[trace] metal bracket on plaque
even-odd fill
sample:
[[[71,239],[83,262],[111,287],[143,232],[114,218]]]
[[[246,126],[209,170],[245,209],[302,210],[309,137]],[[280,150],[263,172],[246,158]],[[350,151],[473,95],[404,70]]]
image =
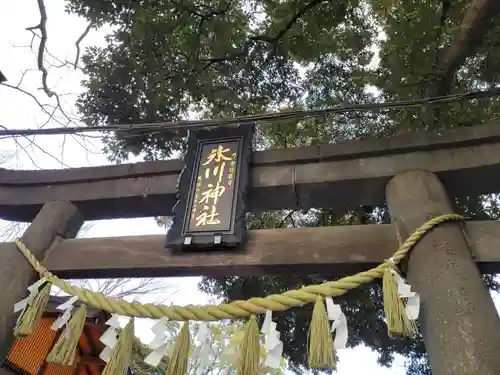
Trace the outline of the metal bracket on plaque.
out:
[[[222,242],[222,234],[214,234],[214,244],[216,245],[220,245]]]

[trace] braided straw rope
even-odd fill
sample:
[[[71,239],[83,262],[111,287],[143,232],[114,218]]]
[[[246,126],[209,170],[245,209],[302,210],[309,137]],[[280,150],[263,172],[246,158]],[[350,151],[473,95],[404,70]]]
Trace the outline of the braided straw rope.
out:
[[[190,320],[207,321],[244,317],[254,314],[263,313],[267,310],[278,311],[283,311],[292,307],[301,306],[315,301],[317,295],[328,296],[338,296],[361,285],[372,281],[383,276],[385,268],[399,263],[423,236],[434,227],[444,222],[466,220],[466,218],[455,214],[446,214],[430,220],[415,231],[388,260],[376,267],[364,272],[321,284],[306,286],[300,289],[287,291],[281,294],[275,294],[262,298],[251,298],[245,301],[238,300],[218,305],[204,305],[200,306],[190,305],[184,306],[131,303],[124,300],[107,297],[101,293],[95,292],[72,285],[54,275],[43,266],[38,261],[27,247],[19,240],[14,241],[18,248],[35,270],[50,283],[58,287],[70,295],[78,297],[81,301],[94,308],[125,316],[158,319],[166,316],[169,320],[184,321]]]

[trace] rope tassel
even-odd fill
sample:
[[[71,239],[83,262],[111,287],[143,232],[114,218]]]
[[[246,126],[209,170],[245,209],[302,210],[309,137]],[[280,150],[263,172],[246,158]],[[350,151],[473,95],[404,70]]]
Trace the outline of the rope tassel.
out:
[[[257,319],[255,315],[251,315],[244,329],[244,336],[239,361],[237,375],[259,375],[260,344],[259,343],[259,329]]]
[[[86,305],[82,304],[70,320],[68,324],[61,333],[56,343],[47,357],[46,361],[49,363],[53,363],[66,366],[72,365],[73,363],[75,351],[80,339],[86,320]]]
[[[121,333],[112,351],[111,356],[104,369],[101,375],[126,375],[127,373],[131,357],[134,329],[133,319],[131,319]]]
[[[311,369],[336,369],[335,358],[334,345],[327,312],[325,306],[323,296],[317,296],[312,315],[311,324],[310,323],[308,342],[309,340],[308,355],[308,362]]]
[[[174,346],[172,354],[169,360],[168,368],[166,374],[171,375],[183,375],[187,373],[189,350],[190,352],[190,344],[189,323],[185,322],[178,336]]]
[[[384,310],[386,318],[388,331],[388,335],[392,337],[396,334],[411,337],[416,333],[416,324],[414,320],[410,320],[406,311],[405,305],[403,300],[400,296],[398,290],[398,285],[395,278],[396,271],[392,265],[385,268],[383,278],[383,288]]]
[[[29,301],[20,316],[13,331],[14,337],[25,337],[31,335],[35,330],[39,322],[47,304],[49,297],[50,290],[51,284],[46,283],[44,287],[36,295],[33,299]]]

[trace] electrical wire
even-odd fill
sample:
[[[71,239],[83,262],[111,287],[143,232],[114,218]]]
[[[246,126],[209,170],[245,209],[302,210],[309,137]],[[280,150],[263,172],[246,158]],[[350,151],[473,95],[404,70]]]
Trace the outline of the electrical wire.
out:
[[[182,120],[178,121],[138,124],[117,124],[85,127],[81,126],[37,129],[0,129],[0,137],[13,137],[37,135],[58,135],[97,132],[130,131],[170,131],[182,129],[193,129],[205,127],[226,126],[264,121],[271,122],[284,119],[317,117],[335,113],[343,113],[361,111],[374,111],[386,109],[403,109],[415,107],[446,104],[479,99],[483,99],[500,96],[500,87],[487,90],[469,92],[461,94],[454,94],[443,96],[417,99],[413,100],[363,104],[349,104],[319,109],[266,113],[261,114],[209,120]]]

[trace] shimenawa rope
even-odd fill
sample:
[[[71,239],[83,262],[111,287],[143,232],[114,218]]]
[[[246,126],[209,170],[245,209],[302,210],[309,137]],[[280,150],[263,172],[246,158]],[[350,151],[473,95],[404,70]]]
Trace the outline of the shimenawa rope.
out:
[[[297,290],[292,290],[279,294],[275,294],[262,298],[253,297],[245,301],[240,300],[218,305],[205,305],[201,306],[189,305],[184,306],[132,303],[124,300],[107,297],[101,293],[95,292],[72,285],[54,275],[43,266],[20,240],[15,241],[18,248],[35,270],[50,283],[58,287],[68,294],[78,297],[81,301],[92,307],[109,312],[125,316],[158,319],[166,316],[169,320],[184,321],[212,321],[224,319],[244,317],[259,313],[263,313],[267,310],[278,311],[283,311],[292,307],[301,306],[315,301],[318,296],[338,296],[365,283],[368,283],[383,276],[385,269],[399,263],[421,238],[429,231],[439,224],[449,221],[464,221],[465,217],[455,214],[445,214],[430,220],[415,231],[388,260],[378,266],[367,271],[318,285],[309,285]]]

